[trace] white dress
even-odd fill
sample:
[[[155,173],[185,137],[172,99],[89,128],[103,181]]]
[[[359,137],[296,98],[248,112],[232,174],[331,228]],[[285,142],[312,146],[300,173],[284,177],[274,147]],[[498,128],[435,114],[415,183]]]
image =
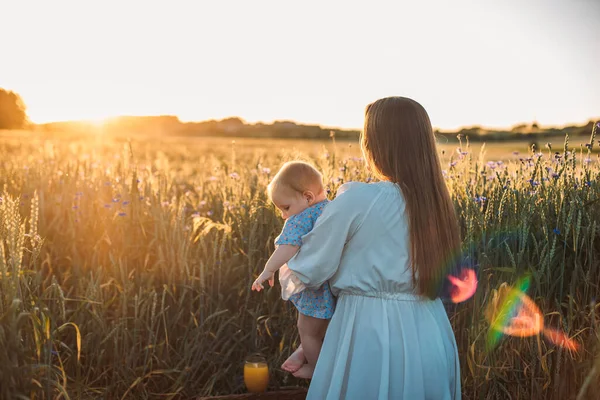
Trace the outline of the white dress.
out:
[[[308,287],[317,287],[329,280],[332,292],[338,297],[335,312],[329,326],[309,390],[307,399],[406,399],[457,400],[461,399],[460,370],[456,342],[448,317],[440,299],[430,300],[414,294],[409,261],[409,232],[404,200],[397,186],[387,181],[371,184],[352,182],[343,186],[343,192],[327,206],[310,233],[303,236],[300,251],[287,263],[290,270]]]

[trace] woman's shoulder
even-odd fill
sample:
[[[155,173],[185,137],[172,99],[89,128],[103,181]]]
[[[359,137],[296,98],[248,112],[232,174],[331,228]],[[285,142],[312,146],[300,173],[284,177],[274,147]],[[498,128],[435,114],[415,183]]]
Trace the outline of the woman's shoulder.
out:
[[[336,195],[336,199],[343,194],[349,197],[353,197],[364,196],[371,197],[375,196],[382,191],[387,191],[391,189],[397,191],[397,187],[393,182],[382,181],[373,183],[369,183],[352,181],[353,182],[348,182],[340,186],[338,190]]]
[[[349,182],[342,185],[338,190],[335,198],[328,207],[334,206],[341,207],[350,207],[360,209],[366,209],[378,199],[382,193],[393,189],[397,191],[396,186],[390,182],[364,183],[366,182]]]

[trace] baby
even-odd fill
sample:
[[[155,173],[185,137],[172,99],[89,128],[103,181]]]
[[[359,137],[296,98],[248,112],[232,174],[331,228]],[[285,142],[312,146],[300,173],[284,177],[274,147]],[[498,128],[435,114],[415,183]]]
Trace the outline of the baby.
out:
[[[322,174],[312,166],[304,162],[295,161],[286,163],[275,176],[268,186],[268,193],[271,200],[280,211],[286,221],[282,231],[275,241],[276,248],[267,262],[263,271],[253,284],[251,289],[260,291],[267,280],[272,287],[274,282],[274,272],[280,270],[279,276],[282,287],[282,299],[291,301],[298,310],[298,327],[302,351],[297,351],[281,367],[300,378],[311,378],[321,349],[328,323],[334,313],[335,301],[327,282],[316,290],[306,288],[285,264],[296,254],[302,244],[301,237],[311,230],[328,202],[322,181]]]

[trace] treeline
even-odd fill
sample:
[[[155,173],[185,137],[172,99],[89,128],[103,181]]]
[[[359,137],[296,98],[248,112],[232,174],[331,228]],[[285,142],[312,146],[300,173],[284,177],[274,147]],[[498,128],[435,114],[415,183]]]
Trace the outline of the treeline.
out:
[[[271,124],[258,123],[250,124],[237,117],[228,118],[221,120],[211,120],[199,122],[181,122],[177,116],[127,116],[109,119],[101,123],[79,122],[60,122],[37,125],[38,132],[50,135],[64,133],[77,134],[100,133],[113,136],[134,136],[225,137],[281,138],[314,139],[328,139],[333,135],[338,139],[356,140],[360,134],[359,130],[348,130],[301,124],[290,121],[276,121]],[[514,140],[537,141],[546,138],[568,135],[572,137],[589,135],[595,122],[590,121],[583,125],[573,125],[562,127],[540,127],[537,123],[516,125],[509,130],[490,130],[478,126],[468,127],[455,131],[447,131],[435,130],[436,135],[444,140],[455,141],[460,134],[472,141],[484,141],[488,142]]]
[[[175,116],[153,116],[131,117],[123,117],[111,118],[100,124],[85,122],[60,122],[37,125],[38,132],[53,133],[100,133],[115,136],[125,135],[130,136],[163,136],[196,137],[233,137],[278,138],[325,139],[334,134],[337,139],[356,139],[359,135],[359,130],[346,130],[335,128],[327,128],[316,125],[304,125],[289,121],[276,121],[271,124],[258,123],[254,124],[249,124],[236,117],[219,120],[212,120],[197,122],[182,122]]]
[[[237,117],[197,122],[181,122],[177,116],[125,116],[113,118],[97,123],[86,121],[69,121],[34,125],[29,122],[24,102],[17,93],[0,88],[0,129],[32,129],[47,136],[58,136],[62,135],[75,136],[99,133],[112,136],[162,136],[207,137],[211,136],[226,137],[281,138],[316,139],[328,139],[333,135],[338,139],[356,140],[360,134],[359,130],[348,130],[301,124],[290,121],[276,121],[271,124],[258,123],[249,124]],[[467,137],[472,141],[490,141],[525,140],[533,142],[567,134],[572,137],[589,135],[595,122],[591,121],[581,126],[574,125],[562,127],[541,127],[536,123],[516,125],[509,130],[491,130],[476,126],[468,127],[455,131],[435,131],[438,137],[447,141],[455,141],[459,135]]]
[[[495,130],[485,129],[477,126],[465,128],[452,132],[447,131],[443,132],[436,130],[436,134],[443,136],[450,140],[456,139],[457,136],[461,135],[469,138],[469,140],[475,142],[479,141],[492,142],[514,140],[520,140],[534,142],[558,136],[563,137],[567,133],[570,137],[585,136],[589,136],[596,121],[590,120],[586,124],[580,125],[572,125],[561,127],[540,127],[537,123],[527,124],[520,124],[515,126],[509,130]]]

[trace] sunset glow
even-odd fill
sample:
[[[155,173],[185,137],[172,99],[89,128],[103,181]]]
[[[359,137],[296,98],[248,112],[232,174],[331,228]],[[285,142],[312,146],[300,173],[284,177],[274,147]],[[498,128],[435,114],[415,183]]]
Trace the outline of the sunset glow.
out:
[[[177,115],[184,121],[238,116],[250,122],[288,119],[306,123],[353,128],[360,128],[365,104],[386,95],[405,95],[419,100],[428,110],[435,126],[449,129],[475,124],[498,128],[536,119],[542,124],[581,123],[598,116],[600,108],[600,76],[596,70],[600,60],[597,44],[600,27],[594,20],[600,13],[600,3],[592,1],[506,1],[482,4],[473,0],[450,2],[432,0],[421,2],[376,2],[363,3],[307,1],[293,4],[275,1],[246,1],[153,3],[104,1],[95,3],[71,1],[3,2],[0,6],[0,36],[5,38],[0,66],[0,86],[21,93],[33,122],[91,119],[96,120],[119,115]]]

